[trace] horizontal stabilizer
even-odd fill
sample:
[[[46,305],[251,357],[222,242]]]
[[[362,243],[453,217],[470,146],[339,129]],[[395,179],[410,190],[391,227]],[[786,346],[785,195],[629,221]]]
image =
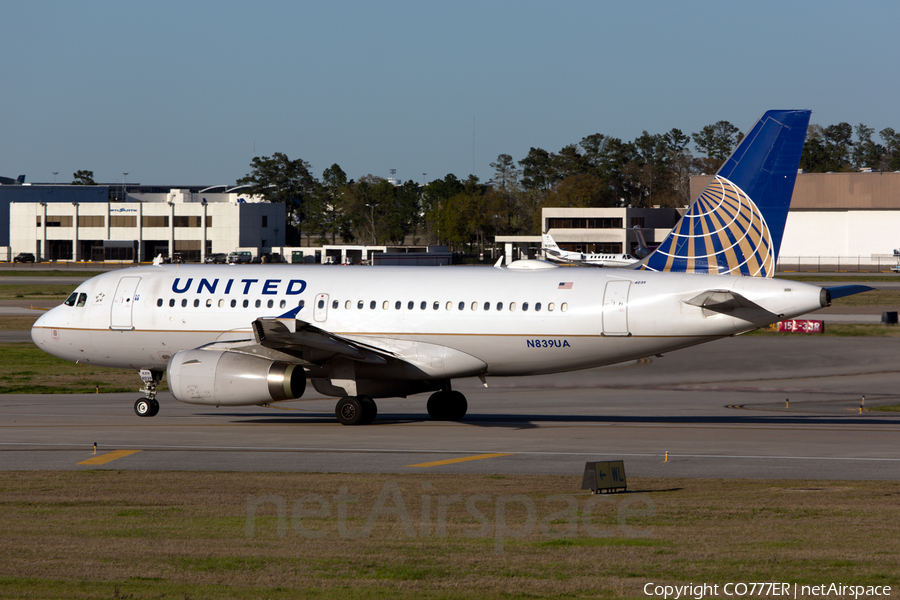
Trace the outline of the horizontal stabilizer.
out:
[[[776,321],[780,316],[766,309],[738,293],[728,290],[708,290],[687,301],[685,303],[702,308],[704,317],[708,317],[717,314],[727,314],[753,323],[766,324]]]
[[[869,291],[875,289],[871,287],[863,285],[845,285],[841,286],[837,286],[824,288],[829,292],[831,300]]]

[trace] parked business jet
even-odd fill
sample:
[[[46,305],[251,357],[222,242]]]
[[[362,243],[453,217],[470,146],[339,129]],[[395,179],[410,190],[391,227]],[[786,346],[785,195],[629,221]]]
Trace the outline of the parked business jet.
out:
[[[655,250],[657,246],[648,246],[645,239],[642,231],[639,226],[634,226],[633,229],[637,239],[638,246],[634,249],[633,254],[639,259],[645,258],[651,254],[653,250]]]
[[[165,371],[173,397],[185,403],[220,406],[257,405],[302,397],[308,382],[319,392],[339,397],[335,411],[338,421],[347,425],[372,423],[378,412],[373,398],[396,397],[431,391],[426,408],[434,420],[461,420],[467,411],[466,398],[450,386],[455,378],[531,375],[589,368],[655,355],[738,334],[830,305],[831,298],[867,290],[864,286],[822,287],[772,278],[810,111],[771,111],[764,114],[668,238],[635,269],[563,269],[544,261],[516,261],[504,268],[356,267],[335,270],[314,266],[244,265],[153,265],[105,273],[82,283],[64,304],[45,313],[31,330],[35,343],[50,354],[81,363],[139,370],[145,382],[144,396],[134,404],[138,416],[153,416],[160,410],[155,390]]]
[[[543,248],[548,259],[557,262],[603,267],[626,267],[636,264],[639,259],[628,254],[600,253],[586,253],[567,251],[560,248],[549,233],[543,233]]]

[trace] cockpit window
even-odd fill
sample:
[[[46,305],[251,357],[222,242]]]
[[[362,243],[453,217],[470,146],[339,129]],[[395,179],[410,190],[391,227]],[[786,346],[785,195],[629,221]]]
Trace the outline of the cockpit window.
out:
[[[72,293],[66,300],[64,304],[67,306],[74,306],[76,301],[78,297],[78,293]]]
[[[86,293],[80,293],[76,304],[76,307],[84,307],[86,302],[87,297]]]

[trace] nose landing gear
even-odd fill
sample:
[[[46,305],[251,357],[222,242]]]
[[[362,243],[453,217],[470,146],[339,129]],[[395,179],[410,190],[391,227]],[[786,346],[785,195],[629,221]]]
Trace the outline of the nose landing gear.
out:
[[[135,413],[140,417],[152,417],[157,415],[159,411],[159,404],[156,398],[156,389],[162,378],[163,371],[140,370],[141,377],[144,382],[144,387],[141,391],[145,393],[145,397],[137,400],[134,405]]]

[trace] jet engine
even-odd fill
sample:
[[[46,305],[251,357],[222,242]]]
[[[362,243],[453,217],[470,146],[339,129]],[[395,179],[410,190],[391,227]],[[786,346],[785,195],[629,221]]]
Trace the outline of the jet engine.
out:
[[[221,406],[258,405],[274,401],[298,398],[305,392],[306,376],[302,366],[234,352],[192,349],[177,352],[168,363],[167,378],[169,388],[177,400],[187,403]]]

